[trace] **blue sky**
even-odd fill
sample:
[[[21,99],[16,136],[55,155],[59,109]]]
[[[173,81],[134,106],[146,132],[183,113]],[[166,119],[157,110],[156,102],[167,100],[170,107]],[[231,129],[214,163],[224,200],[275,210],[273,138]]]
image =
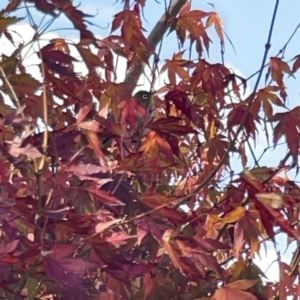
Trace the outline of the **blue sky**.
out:
[[[265,48],[265,43],[267,39],[270,24],[275,4],[275,0],[262,1],[260,0],[242,1],[238,0],[216,0],[212,2],[215,7],[215,9],[222,19],[224,23],[224,29],[235,47],[235,52],[228,41],[226,41],[225,48],[225,63],[247,77],[259,69]],[[286,42],[300,21],[300,1],[290,0],[280,1],[276,19],[269,56],[275,56]],[[98,37],[104,37],[109,34],[111,22],[115,14],[122,10],[122,5],[121,1],[111,0],[100,1],[96,0],[75,0],[75,5],[80,5],[80,8],[86,13],[96,17],[86,19],[97,25],[89,27]],[[145,19],[143,20],[145,28],[149,33],[164,11],[164,1],[160,1],[148,0],[144,12]],[[297,104],[300,94],[300,87],[297,80],[290,78],[287,85],[288,96],[287,105],[291,107]],[[174,32],[164,39],[164,44],[161,56],[161,63],[166,58],[170,58],[174,52],[178,51],[177,41],[174,37]],[[209,62],[221,62],[220,46],[218,38],[212,27],[209,31],[213,43],[210,47]],[[296,55],[300,53],[300,30],[298,31],[289,45],[285,53],[285,59],[290,60]],[[48,30],[71,27],[69,21],[64,17],[59,17]],[[213,11],[213,7],[206,2],[197,0],[192,3],[193,8],[208,11]],[[75,31],[65,30],[56,32],[60,35],[69,38],[75,38],[77,35]],[[41,15],[32,9],[31,11],[36,22],[41,19]],[[25,10],[20,10],[17,15],[25,16]],[[249,81],[249,86],[253,86],[256,78]],[[6,1],[1,1],[0,6],[4,6]],[[260,82],[264,84],[264,76]]]
[[[234,45],[236,53],[228,41],[226,43],[225,62],[238,70],[246,77],[259,69],[265,48],[264,47],[267,37],[275,3],[275,0],[262,1],[260,0],[242,1],[238,0],[216,0],[211,2],[224,22],[224,29]],[[280,2],[274,29],[271,47],[269,54],[272,56],[276,55],[283,46],[300,21],[300,1],[290,0],[285,0]],[[121,1],[111,0],[100,1],[96,0],[75,0],[74,4],[79,6],[85,13],[96,16],[95,17],[86,19],[96,24],[89,28],[98,36],[106,37],[109,34],[111,22],[114,15],[122,9],[122,5]],[[164,1],[160,1],[148,0],[144,12],[145,17],[143,26],[149,32],[162,14],[164,10]],[[213,43],[210,48],[209,62],[221,62],[220,48],[217,36],[212,28],[209,32]],[[296,55],[300,53],[300,29],[289,45],[285,54],[286,59],[291,59]],[[165,40],[169,47],[163,46],[162,56],[162,60],[169,57],[178,50],[177,43],[173,33],[169,36]],[[290,79],[288,87],[290,105],[298,101],[300,88],[296,80]],[[65,17],[61,17],[53,23],[49,30],[70,27],[70,23]],[[214,10],[207,2],[197,0],[192,3],[193,8],[208,11]],[[76,37],[76,32],[67,30],[65,31],[57,31],[58,34],[68,37]],[[36,22],[41,19],[41,14],[32,9],[31,11]],[[25,10],[19,10],[17,15],[22,16],[26,16]],[[5,6],[8,1],[1,1],[0,8]]]
[[[224,29],[235,47],[235,52],[227,39],[225,46],[225,63],[239,72],[245,77],[247,77],[259,69],[265,48],[271,20],[276,0],[253,0],[249,1],[233,0],[215,0],[213,2],[216,11],[224,22]],[[292,0],[284,0],[280,1],[275,24],[269,56],[275,56],[286,42],[300,21],[300,1]],[[104,37],[109,34],[111,22],[114,14],[122,10],[122,5],[120,0],[116,4],[116,0],[76,0],[75,5],[80,3],[80,8],[87,14],[95,15],[95,17],[88,20],[94,23],[99,27],[94,26],[89,28],[98,36]],[[145,19],[144,26],[149,32],[160,17],[164,10],[164,0],[159,0],[160,4],[153,0],[148,0],[144,11]],[[299,78],[290,78],[287,82],[287,89],[288,95],[287,104],[290,108],[298,105],[300,98],[300,89]],[[220,45],[214,30],[210,30],[210,36],[213,42],[210,48],[210,56],[206,58],[211,62],[221,62]],[[161,59],[170,58],[178,49],[177,42],[173,33],[165,39]],[[290,43],[285,53],[285,60],[291,60],[295,55],[300,54],[300,29]],[[282,147],[276,150],[271,152],[264,157],[263,164],[275,166],[282,157]],[[206,1],[193,0],[193,8],[208,11],[214,10]],[[66,18],[62,17],[54,22],[49,30],[65,27],[70,27],[70,24]],[[76,32],[67,30],[65,31],[57,31],[58,34],[68,38],[76,38]],[[260,137],[256,154],[259,156],[266,146],[265,141]],[[285,249],[286,240],[282,234],[278,240],[281,245],[281,250]],[[42,15],[32,10],[31,11],[36,22],[41,19]],[[26,16],[25,10],[19,10],[17,16]],[[6,5],[9,1],[0,1],[0,9]],[[253,87],[256,78],[249,82],[249,88]],[[286,257],[290,257],[292,249],[287,252]],[[264,76],[261,81],[261,87],[264,83]],[[26,35],[26,32],[21,33]]]

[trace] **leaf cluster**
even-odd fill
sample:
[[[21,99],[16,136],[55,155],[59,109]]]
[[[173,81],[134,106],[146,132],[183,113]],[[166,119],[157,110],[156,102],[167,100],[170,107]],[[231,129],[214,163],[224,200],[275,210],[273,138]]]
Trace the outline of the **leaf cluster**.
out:
[[[290,266],[278,260],[281,281],[270,283],[253,260],[266,240],[275,241],[278,228],[289,236],[290,241],[300,242],[298,227],[300,191],[297,182],[290,180],[287,172],[298,164],[300,116],[299,107],[286,110],[286,75],[294,76],[299,68],[299,55],[291,66],[280,57],[270,57],[265,86],[244,98],[247,80],[235,74],[222,63],[210,63],[205,57],[211,46],[209,28],[213,25],[223,49],[225,43],[221,17],[214,11],[193,10],[190,1],[173,0],[182,9],[173,16],[171,8],[166,7],[165,18],[171,17],[165,25],[171,35],[176,33],[180,49],[159,66],[159,50],[153,48],[143,27],[143,11],[150,1],[123,1],[124,9],[113,17],[110,35],[99,40],[88,27],[87,15],[69,0],[11,0],[0,13],[0,39],[7,39],[16,49],[9,56],[0,51],[0,175],[1,179],[0,216],[0,297],[4,299],[94,299],[213,299],[283,299],[297,294],[298,260]],[[131,82],[117,82],[116,55],[126,59],[126,74],[147,66],[152,70],[152,89],[156,77],[166,76],[164,84],[151,94],[151,105],[146,106],[131,94],[137,84],[138,76]],[[272,146],[276,147],[281,139],[285,139],[287,151],[272,168],[261,166],[255,156],[256,166],[249,165],[249,151],[256,142],[260,124],[273,128]],[[54,20],[61,14],[66,16],[79,33],[79,41],[70,43],[65,38],[55,38],[44,45],[40,43],[44,33],[32,20],[28,5]],[[21,7],[25,8],[35,34],[28,45],[16,42],[16,35],[10,26],[23,24],[16,12]],[[35,55],[41,79],[36,78],[26,67],[26,46]],[[77,62],[83,62],[87,70],[86,76],[75,71]],[[191,49],[189,55],[182,49],[188,42]],[[236,173],[236,165],[241,165],[244,170]]]

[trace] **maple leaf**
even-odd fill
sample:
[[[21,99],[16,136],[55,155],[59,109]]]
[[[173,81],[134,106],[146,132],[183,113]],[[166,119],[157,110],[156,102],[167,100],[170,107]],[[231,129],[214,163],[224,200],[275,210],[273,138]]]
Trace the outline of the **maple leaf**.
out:
[[[37,10],[47,14],[53,15],[51,16],[55,17],[57,16],[55,10],[56,9],[54,5],[46,0],[38,0],[34,2]]]
[[[207,231],[206,236],[209,237],[214,237],[217,230],[219,229],[226,224],[229,224],[234,223],[240,219],[241,218],[242,218],[245,213],[244,208],[240,206],[239,206],[235,209],[234,209],[226,214],[225,216],[221,217],[216,214],[211,213],[209,216],[208,215],[206,221],[207,227]]]
[[[61,44],[63,43],[56,40],[50,44],[46,46],[41,49],[42,56],[47,56],[47,59],[50,61],[62,64],[70,65],[74,62],[78,62],[78,59],[75,58],[70,55],[66,52],[65,51],[65,46]],[[58,50],[58,49],[62,49],[63,50]]]
[[[260,222],[257,222],[259,215],[258,211],[254,209],[250,209],[245,211],[243,216],[236,222],[234,230],[234,234],[235,256],[239,257],[241,249],[243,248],[245,243],[249,244],[251,250],[250,253],[250,258],[256,253],[259,248],[259,238],[261,234],[260,227]]]
[[[66,169],[66,171],[79,177],[82,175],[89,175],[99,173],[105,173],[107,172],[107,168],[95,164],[87,163],[86,164],[81,162],[78,163],[77,161],[72,161]]]
[[[256,168],[252,170],[247,170],[242,173],[242,180],[246,182],[249,196],[255,200],[255,207],[259,212],[261,219],[261,221],[264,226],[267,233],[271,239],[274,239],[274,224],[278,225],[281,229],[289,235],[296,239],[300,239],[295,229],[288,220],[286,220],[280,210],[274,208],[267,204],[269,201],[265,201],[266,193],[262,193],[261,201],[256,198],[256,193],[260,198],[261,192],[265,190],[262,181],[268,179],[272,174],[274,177],[274,172],[268,168],[264,167],[265,168]],[[268,203],[276,205],[279,205],[274,202]]]
[[[102,235],[100,239],[96,237],[92,240],[94,242],[99,244],[104,243],[108,243],[114,246],[115,247],[119,247],[126,244],[127,240],[130,239],[136,239],[136,236],[133,236],[128,234],[124,231],[123,230],[119,230],[118,232],[114,231],[106,232]]]
[[[98,263],[92,262],[82,259],[78,257],[72,257],[76,249],[73,245],[59,245],[59,244],[52,247],[48,257],[60,263],[60,264],[67,272],[71,272],[78,275],[83,276],[84,276],[85,273],[87,269],[94,269],[98,267]]]
[[[60,265],[62,264],[61,263],[49,257],[45,257],[47,258],[44,258],[43,265],[45,269],[47,276],[51,279],[55,281],[60,284],[66,284],[72,287],[79,287],[83,288],[82,284],[83,282],[83,278],[82,278],[78,275],[73,272],[69,271],[66,271],[64,267]]]
[[[233,132],[233,128],[240,125],[246,112],[247,113],[247,117],[243,125],[247,134],[251,136],[255,139],[256,134],[256,130],[255,121],[259,122],[259,116],[256,114],[251,110],[248,113],[247,106],[245,103],[233,104],[233,109],[229,112],[228,117],[228,129]]]
[[[257,191],[261,191],[263,188],[261,184],[261,182],[266,180],[272,175],[274,175],[274,171],[270,168],[266,167],[255,167],[257,168],[249,169],[251,170],[247,169],[246,170],[242,172],[241,177],[244,180],[249,184],[256,188]]]
[[[283,262],[279,262],[279,269],[280,275],[279,275],[282,280],[279,283],[279,291],[280,297],[286,298],[290,295],[292,295],[299,292],[299,285],[294,283],[295,277],[291,274],[293,271],[293,258],[290,266]],[[299,261],[297,262],[296,263],[296,269],[297,271],[299,265]],[[295,252],[296,254],[298,251],[298,247]]]
[[[297,162],[298,158],[299,139],[300,119],[300,106],[298,106],[293,109],[285,113],[277,113],[268,121],[273,122],[278,122],[274,129],[273,134],[273,138],[274,146],[276,146],[282,136],[285,136],[287,144],[294,162]]]
[[[143,279],[144,291],[144,295],[143,300],[149,299],[148,298],[148,296],[150,296],[153,290],[154,291],[156,287],[155,284],[155,282],[150,273],[146,273]]]
[[[80,109],[77,116],[77,125],[83,121],[91,111],[92,110],[94,106],[93,103],[88,103],[90,104],[85,105],[82,107]],[[89,128],[85,126],[81,128],[90,129],[92,128]]]
[[[223,222],[224,224],[233,223],[240,219],[244,216],[245,212],[245,209],[243,207],[239,206],[238,207],[227,213],[224,217],[220,218],[219,219],[216,215],[215,217]]]
[[[146,110],[140,103],[141,102],[136,99],[132,98],[125,101],[124,101],[119,104],[119,108],[122,109],[121,117],[121,121],[120,121],[122,130],[125,130],[133,132],[137,130],[138,125],[138,118],[143,119],[145,119],[147,115],[147,111]]]
[[[40,83],[29,74],[18,74],[16,75],[12,75],[10,78],[10,82],[14,87],[14,89],[18,96],[21,97],[25,95],[29,95],[35,93],[38,88],[40,87]]]
[[[268,119],[270,119],[273,115],[273,109],[272,104],[283,107],[285,105],[284,104],[281,100],[275,93],[281,89],[277,86],[268,86],[264,88],[259,90],[256,95],[254,99],[252,107],[254,114],[258,114],[261,107],[262,106],[266,114]]]
[[[290,236],[299,241],[300,241],[300,237],[296,229],[290,223],[280,211],[279,209],[276,209],[272,207],[267,204],[265,204],[260,201],[256,200],[255,205],[261,216],[261,220],[266,229],[267,232],[271,239],[274,239],[275,234],[274,233],[273,225],[275,224],[280,227],[282,231],[286,233]]]
[[[58,241],[64,243],[68,241],[75,233],[80,235],[85,236],[92,230],[90,229],[96,227],[94,226],[93,226],[95,222],[92,220],[92,216],[87,216],[73,217],[72,219],[68,214],[64,220],[60,220],[55,223],[55,235]],[[66,218],[70,217],[69,219]]]
[[[58,74],[63,76],[67,76],[73,78],[73,79],[77,78],[77,74],[73,72],[71,68],[69,67],[64,66],[58,63],[52,61],[47,58],[47,56],[43,56],[43,62],[47,68],[47,70],[45,71],[49,72],[49,70],[53,71]]]
[[[97,56],[101,62],[104,67],[105,71],[106,80],[108,81],[112,81],[112,75],[114,75],[115,80],[117,77],[116,71],[114,66],[113,55],[112,51],[107,47],[106,42],[104,42],[104,40],[98,42],[99,48],[97,54]]]
[[[225,77],[225,81],[227,86],[231,83],[233,91],[238,98],[241,98],[240,91],[241,87],[237,79],[239,79],[242,84],[243,89],[245,94],[247,87],[247,80],[244,78],[238,75],[233,73]]]
[[[164,234],[162,238],[164,246],[171,259],[175,266],[181,270],[181,272],[193,275],[201,278],[205,276],[205,268],[209,268],[217,273],[222,274],[222,271],[216,260],[216,258],[206,251],[200,246],[196,240],[189,236],[179,235],[179,231],[177,230],[168,229]],[[192,267],[190,260],[191,258],[195,264],[195,267]]]
[[[283,77],[283,73],[285,73],[291,75],[292,75],[292,71],[290,69],[289,65],[280,58],[276,57],[271,57],[270,60],[269,67],[268,71],[266,75],[266,82],[270,73],[273,81],[274,80],[278,85],[281,89],[284,88]]]
[[[191,76],[190,81],[193,87],[198,87],[201,83],[201,86],[204,92],[212,96],[212,105],[216,106],[214,105],[217,100],[223,106],[225,102],[224,99],[224,89],[229,82],[227,77],[232,75],[229,69],[219,63],[215,64],[210,64],[202,58],[197,65]]]
[[[126,10],[119,13],[114,16],[114,20],[113,20],[111,28],[111,32],[112,32],[116,30],[122,26],[126,22],[128,22],[128,24],[131,20],[133,23],[133,27],[139,28],[139,30],[142,26],[142,23],[138,15],[135,11]]]
[[[173,90],[169,92],[168,92],[165,97],[166,107],[166,111],[168,118],[170,115],[170,113],[171,109],[173,103],[177,109],[178,110],[182,112],[186,117],[187,115],[187,119],[192,120],[192,115],[191,104],[187,94],[179,90]]]
[[[9,74],[13,73],[17,66],[18,62],[18,61],[15,57],[11,56],[12,57],[6,57],[4,56],[1,61],[0,64],[5,73],[5,74]]]
[[[180,10],[179,17],[175,19],[170,29],[170,33],[175,29],[179,40],[180,40],[182,47],[186,38],[190,38],[192,44],[196,41],[196,49],[200,56],[202,55],[203,49],[202,43],[208,52],[209,48],[209,44],[211,41],[208,36],[206,32],[205,27],[201,19],[209,16],[211,14],[200,10],[191,10],[191,3],[187,2]]]
[[[186,81],[189,77],[188,71],[184,69],[192,65],[189,61],[182,58],[184,52],[180,52],[178,53],[173,55],[173,56],[172,60],[167,59],[162,67],[160,71],[160,74],[164,73],[166,70],[167,72],[170,83],[171,84],[176,85],[177,82],[176,77],[177,76],[181,79]]]
[[[8,13],[13,11],[17,8],[21,1],[19,0],[13,0],[9,2],[5,8],[4,8],[0,11],[1,15],[5,15],[5,13]]]
[[[247,165],[248,159],[246,155],[246,150],[245,143],[240,143],[239,148],[238,146],[238,151],[240,155],[243,168],[245,169]]]
[[[55,72],[63,76],[68,76],[74,78],[76,78],[76,74],[73,70],[74,68],[72,63],[78,61],[78,60],[74,58],[67,53],[64,52],[60,50],[57,50],[58,48],[54,40],[53,42],[47,45],[42,48],[38,55],[42,60],[47,69],[46,71],[49,72],[50,70]],[[56,50],[55,48],[56,45]]]
[[[228,142],[226,140],[225,136],[221,135],[218,135],[210,139],[209,140],[209,141],[202,146],[206,147],[208,150],[207,155],[207,159],[209,163],[212,163],[215,159],[216,157],[221,158],[227,153],[228,146]]]
[[[96,234],[97,233],[101,233],[103,232],[112,226],[116,224],[118,224],[123,220],[121,219],[115,219],[104,223],[100,222],[102,223],[97,223],[95,227]]]
[[[164,194],[160,193],[153,193],[149,194],[145,193],[140,199],[141,201],[147,205],[152,208],[165,204],[176,204],[177,197],[168,197]]]
[[[162,118],[153,122],[152,122],[146,127],[148,128],[159,133],[166,133],[178,135],[183,135],[191,133],[196,133],[198,132],[191,127],[186,125],[184,125],[183,119],[175,117],[168,117],[166,118]]]
[[[173,163],[174,161],[173,152],[171,148],[169,143],[159,135],[153,131],[150,131],[147,135],[147,136],[142,139],[142,143],[140,147],[140,149],[147,158],[148,158],[149,162],[156,163],[160,156],[161,156],[160,153],[163,153],[168,160]]]
[[[131,98],[129,94],[126,92],[126,88],[128,88],[128,84],[120,83],[109,82],[107,83],[103,83],[103,89],[105,89],[100,98],[100,105],[99,110],[108,109],[108,106],[111,112],[115,119],[115,120],[119,120],[121,112],[119,105],[122,101],[127,100]]]
[[[68,96],[69,97],[68,100],[78,101],[79,104],[81,101],[81,100],[74,92],[74,91],[68,82],[66,82],[65,78],[58,78],[51,72],[46,68],[45,72],[46,70],[45,76],[50,83],[51,81],[51,84],[55,92],[55,95],[59,97],[59,98],[63,98],[59,96],[61,96],[64,94]]]
[[[142,49],[144,49],[151,52],[150,45],[149,47],[148,41],[145,37],[143,33],[144,29],[143,30],[142,24],[139,13],[138,5],[135,5],[133,10],[125,10],[115,15],[112,25],[111,32],[112,32],[120,28],[122,37],[124,41],[125,47],[125,53],[128,59],[132,62],[132,50],[142,45]],[[146,62],[148,58],[147,54],[143,61]]]
[[[92,195],[93,195],[96,201],[100,201],[101,202],[105,205],[112,206],[124,206],[125,204],[116,197],[113,195],[111,195],[107,192],[103,190],[101,190],[99,185],[95,183],[91,183],[87,188],[88,192]]]
[[[229,271],[230,277],[229,282],[235,282],[239,280],[240,279],[254,280],[258,281],[256,285],[259,285],[261,277],[263,277],[267,279],[266,275],[262,272],[260,268],[250,260],[246,261],[242,260],[241,260],[234,262],[230,267],[228,271]]]
[[[267,193],[257,193],[255,196],[256,198],[264,204],[266,204],[276,209],[279,208],[283,207],[284,201],[284,194],[281,192],[271,192]]]
[[[66,39],[60,38],[55,38],[50,41],[51,46],[52,45],[55,50],[58,50],[65,53],[70,54],[70,49],[68,43],[64,40]],[[77,61],[76,60],[73,56],[72,59],[73,60]]]
[[[105,66],[102,61],[101,61],[97,55],[93,54],[91,50],[86,48],[79,44],[77,44],[76,47],[86,65],[88,69],[92,70],[97,67],[101,67],[105,68]]]
[[[120,166],[121,170],[135,172],[142,172],[155,174],[160,173],[167,168],[174,165],[164,158],[166,158],[164,154],[160,152],[158,147],[154,147],[146,157],[142,152],[132,153],[123,158],[121,162],[120,161]]]
[[[13,240],[5,244],[1,243],[0,246],[0,255],[3,256],[15,251],[20,241],[21,240]]]
[[[257,300],[257,297],[256,297],[248,292],[241,291],[251,288],[257,281],[258,280],[238,280],[223,287],[217,290],[211,299],[214,300],[238,300],[242,299],[247,300]]]
[[[28,144],[24,147],[20,147],[20,144],[18,140],[17,140],[13,142],[10,148],[9,152],[12,156],[16,156],[17,157],[22,154],[22,155],[26,155],[29,159],[33,160],[42,157],[42,153],[35,147],[32,145]]]
[[[96,40],[95,36],[94,35],[91,31],[87,29],[87,25],[85,24],[84,19],[86,17],[91,17],[91,16],[84,13],[75,7],[71,1],[66,1],[63,3],[57,0],[54,4],[56,9],[63,12],[69,20],[71,20],[74,26],[80,33],[80,39],[83,40]],[[50,4],[46,1],[43,1],[43,5],[48,4]],[[50,8],[45,8],[46,12]]]
[[[175,205],[176,203],[177,198],[175,197],[167,197],[163,194],[156,193],[154,194],[144,194],[140,199],[141,202],[152,209],[159,208],[159,209],[152,214],[157,215],[158,215],[162,217],[165,217],[173,221],[182,222],[184,222],[184,218],[183,214],[179,213],[176,209],[172,208],[172,204]],[[160,208],[160,206],[165,204],[169,204],[171,205]]]
[[[97,133],[97,129],[85,129],[84,126],[85,126],[87,122],[83,122],[80,124],[83,133],[87,139],[92,149],[94,149],[95,153],[100,161],[102,165],[106,165],[107,159],[104,154],[102,150],[102,144]],[[96,124],[94,123],[97,123],[92,121],[91,123]]]
[[[294,59],[295,61],[292,68],[293,73],[296,73],[300,67],[300,55],[296,55]]]
[[[182,255],[179,249],[176,249],[176,242],[174,238],[176,234],[173,230],[169,229],[164,234],[162,238],[164,247],[167,252],[169,255],[175,267],[179,269],[183,273],[198,277],[202,277],[201,276],[197,271],[194,266],[190,264],[183,259],[182,260]]]
[[[1,38],[1,34],[6,32],[7,28],[12,25],[17,23],[24,19],[25,18],[9,17],[10,16],[4,17],[2,14],[0,17],[0,36]]]
[[[219,17],[217,13],[213,12],[212,12],[207,20],[206,25],[207,29],[208,28],[213,25],[214,25],[216,31],[223,46],[224,48],[224,37],[222,28],[223,24],[223,22],[220,17]]]

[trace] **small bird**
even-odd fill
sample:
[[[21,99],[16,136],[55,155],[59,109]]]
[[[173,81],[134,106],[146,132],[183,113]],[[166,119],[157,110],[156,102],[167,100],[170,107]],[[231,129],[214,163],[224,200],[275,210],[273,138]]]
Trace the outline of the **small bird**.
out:
[[[133,136],[132,140],[134,141],[136,140],[140,140],[141,134],[145,134],[149,132],[150,130],[145,128],[146,126],[149,122],[154,116],[154,109],[153,92],[146,91],[142,90],[143,91],[139,91],[133,95],[133,98],[139,100],[140,104],[145,108],[148,114],[149,115],[145,118],[147,119],[142,118],[138,118],[137,121],[137,129]]]
[[[146,90],[142,90],[137,92],[133,95],[133,99],[134,98],[140,102],[140,103],[146,110],[149,114],[149,118],[150,117],[152,116],[154,103],[153,102],[153,92],[145,91]],[[137,121],[138,123],[137,128],[138,126],[137,132],[135,132],[134,136],[139,136],[141,128],[143,131],[144,129],[143,127],[142,129],[145,120],[140,118],[139,117]],[[112,138],[105,138],[102,143],[107,147],[111,145]],[[136,142],[135,138],[133,136],[132,142]]]
[[[133,95],[133,97],[139,100],[143,107],[144,107],[148,110],[149,108],[153,106],[153,96],[152,98],[153,93],[151,92],[146,91],[142,90],[143,91],[139,91]]]

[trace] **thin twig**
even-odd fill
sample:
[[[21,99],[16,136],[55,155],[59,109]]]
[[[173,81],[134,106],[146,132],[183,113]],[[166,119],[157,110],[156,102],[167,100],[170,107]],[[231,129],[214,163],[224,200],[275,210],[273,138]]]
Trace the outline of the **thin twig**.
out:
[[[284,55],[284,53],[288,45],[291,41],[294,36],[300,27],[300,21],[289,38],[285,44],[276,56],[279,56],[282,52],[282,58]]]
[[[300,21],[298,24],[287,41],[284,45],[279,51],[276,55],[275,57],[277,57],[282,53],[284,53],[288,45],[291,41],[292,39],[295,35],[298,30],[299,30],[300,26]],[[257,71],[253,73],[248,77],[244,80],[247,82],[258,74],[259,74],[260,70],[257,70]],[[264,65],[264,68],[268,67],[269,64],[268,63]],[[239,84],[237,85],[239,86],[244,84],[244,82],[243,82]],[[234,90],[232,89],[228,92],[232,92]]]
[[[43,157],[41,161],[40,160],[39,170],[42,170],[44,166],[45,160],[47,154],[48,142],[48,110],[47,95],[47,91],[45,79],[45,70],[44,66],[43,61],[41,63],[42,74],[44,82],[43,85],[43,116],[45,128],[43,135],[43,141],[42,145],[43,151]],[[40,55],[42,55],[41,53],[41,51],[40,50]],[[41,57],[42,60],[42,56]]]
[[[244,128],[243,130],[246,137],[246,141],[251,154],[255,164],[255,166],[259,166],[258,161],[256,158],[254,151],[251,146],[249,139],[248,139]],[[225,53],[224,49],[221,44],[221,57],[222,63],[225,67],[225,58],[224,60]],[[231,104],[235,103],[233,101],[233,100],[231,92],[230,93],[229,89],[227,85],[227,94],[229,97]],[[238,99],[241,102],[240,96]]]
[[[243,127],[246,121],[252,106],[255,96],[256,92],[258,88],[263,71],[264,67],[271,44],[271,39],[273,31],[275,20],[276,15],[279,3],[279,0],[277,0],[275,6],[269,31],[267,42],[265,46],[265,50],[261,65],[260,71],[253,90],[252,97],[250,98],[248,106],[241,120],[240,125],[237,130],[232,140],[229,144],[229,146],[227,150],[216,167],[200,185],[194,190],[193,194],[198,192],[212,180],[221,168],[225,161],[229,153],[234,146],[237,139],[240,133],[243,129]],[[189,200],[191,196],[191,194],[187,196],[186,195],[186,199],[179,201],[176,205],[177,207]]]
[[[13,97],[12,99],[11,97],[11,100],[16,108],[20,108],[21,106],[20,101],[14,90],[7,77],[6,74],[1,66],[0,65],[0,70],[1,74],[3,77]],[[24,117],[24,115],[22,112],[22,116]]]

